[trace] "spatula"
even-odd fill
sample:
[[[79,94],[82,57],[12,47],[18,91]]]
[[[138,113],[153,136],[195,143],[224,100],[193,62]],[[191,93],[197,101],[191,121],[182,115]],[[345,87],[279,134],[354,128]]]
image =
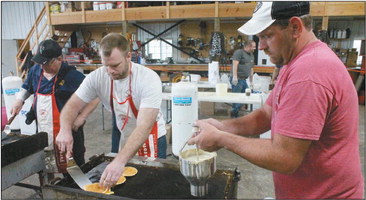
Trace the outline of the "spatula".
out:
[[[5,132],[3,133],[9,134],[11,132],[10,125],[15,118],[17,114],[15,114],[11,117],[10,118],[6,124],[6,126],[5,126],[3,131]]]
[[[72,156],[71,158],[69,158],[67,165],[67,171],[71,177],[80,188],[84,190],[86,185],[92,184],[92,183],[89,179],[82,171],[76,163]]]

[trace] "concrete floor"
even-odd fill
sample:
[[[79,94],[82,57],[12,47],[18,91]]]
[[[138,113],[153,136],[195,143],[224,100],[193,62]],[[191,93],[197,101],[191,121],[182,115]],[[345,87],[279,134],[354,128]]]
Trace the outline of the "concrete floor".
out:
[[[237,167],[241,173],[241,180],[238,184],[238,199],[262,199],[266,197],[275,197],[272,177],[272,173],[269,171],[258,167],[248,162],[235,154],[224,149],[218,151],[217,164],[218,168],[229,168],[233,169]],[[103,129],[102,110],[100,104],[98,109],[90,116],[85,126],[85,144],[87,149],[86,156],[87,159],[96,154],[100,154],[104,152],[110,152],[111,136],[111,114],[107,111],[104,110],[104,132]],[[16,186],[13,186],[1,192],[1,199],[40,199],[40,196],[33,190]],[[365,129],[364,125],[365,111],[365,106],[360,106],[360,149],[362,164],[362,168],[364,171],[365,157],[364,151],[365,147]],[[30,184],[39,185],[38,176],[36,175],[32,175],[21,182]],[[227,110],[229,109],[228,105],[224,104],[221,107],[221,111],[224,110],[226,105],[228,107],[221,116],[200,116],[200,118],[213,117],[222,119],[227,117]],[[176,159],[171,154],[171,145],[168,145],[168,152],[169,155],[167,159]],[[246,114],[243,110],[241,114]]]

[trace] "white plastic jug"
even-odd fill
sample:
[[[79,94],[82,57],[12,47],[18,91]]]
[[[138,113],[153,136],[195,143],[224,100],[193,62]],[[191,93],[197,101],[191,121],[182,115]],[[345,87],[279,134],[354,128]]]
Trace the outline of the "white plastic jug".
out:
[[[192,135],[192,127],[194,123],[198,118],[198,89],[197,84],[189,82],[184,81],[182,82],[172,84],[172,151],[175,156],[179,156],[179,152],[185,143]]]
[[[3,78],[2,83],[3,89],[3,93],[6,110],[8,120],[11,116],[10,111],[13,104],[15,102],[17,93],[19,92],[22,84],[22,81],[20,77],[16,76],[10,76]],[[18,130],[20,129],[19,116],[17,116],[13,121],[10,126],[11,130]]]

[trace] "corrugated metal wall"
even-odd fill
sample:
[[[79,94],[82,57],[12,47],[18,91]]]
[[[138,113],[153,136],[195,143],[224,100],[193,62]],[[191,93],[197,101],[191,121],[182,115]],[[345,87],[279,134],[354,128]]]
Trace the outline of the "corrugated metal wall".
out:
[[[175,24],[175,23],[156,23],[152,24],[139,24],[139,25],[153,33],[158,34],[159,34]],[[179,30],[179,26],[177,26],[172,29],[166,33],[161,36],[164,39],[172,39],[174,45],[178,45],[177,42],[180,31]],[[147,41],[149,39],[153,38],[154,36],[138,28],[138,39],[143,43]],[[173,48],[173,60],[176,61],[180,62],[182,61],[177,49]]]
[[[2,16],[1,21],[2,35],[2,39],[25,39],[27,35],[34,23],[40,12],[44,6],[44,2],[11,2],[1,2]]]

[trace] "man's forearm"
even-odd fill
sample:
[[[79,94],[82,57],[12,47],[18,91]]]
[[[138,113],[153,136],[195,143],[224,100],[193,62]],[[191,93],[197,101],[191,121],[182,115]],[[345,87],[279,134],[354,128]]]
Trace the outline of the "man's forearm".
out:
[[[247,138],[231,134],[227,134],[220,140],[220,144],[228,150],[238,155],[252,163],[258,166],[269,170],[278,172],[283,173],[291,173],[298,167],[301,162],[303,158],[304,153],[298,154],[296,148],[290,150],[270,139]],[[306,149],[309,144],[306,140],[304,144],[298,145],[302,147],[300,148]]]
[[[24,102],[31,94],[32,93],[29,93],[26,89],[22,88],[21,88],[19,92],[18,92],[16,97],[17,101],[18,99]]]
[[[61,130],[65,129],[66,130],[71,130],[73,122],[74,122],[77,117],[80,110],[84,108],[86,104],[85,102],[84,102],[78,97],[74,94],[71,97],[63,108],[61,112],[60,119],[60,126]]]
[[[98,105],[100,101],[99,98],[96,99],[88,103],[80,113],[79,116],[83,118],[84,119],[85,119],[95,110]]]
[[[224,129],[223,131],[229,132],[237,135],[241,135],[245,136],[250,135],[258,135],[267,131],[270,130],[271,125],[271,121],[268,115],[270,114],[265,112],[265,110],[261,108],[254,111],[248,115],[238,118],[225,120],[221,122],[224,124]]]
[[[237,74],[239,61],[235,60],[233,62],[233,77],[236,77],[237,79]]]

